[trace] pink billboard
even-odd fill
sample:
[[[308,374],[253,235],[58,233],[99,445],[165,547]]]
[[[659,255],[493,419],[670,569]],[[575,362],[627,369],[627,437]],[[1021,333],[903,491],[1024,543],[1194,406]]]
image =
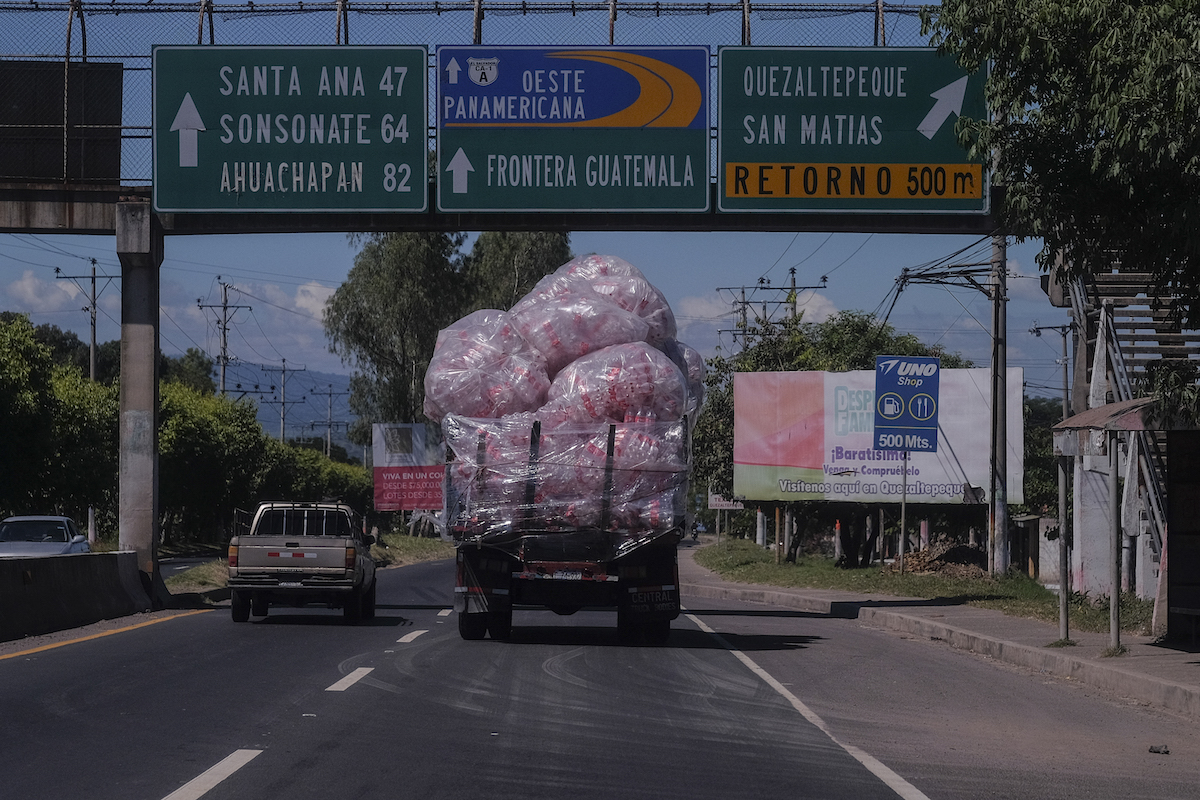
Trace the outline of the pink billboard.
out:
[[[738,373],[734,381],[734,494],[752,500],[775,501],[830,500],[873,503],[898,502],[904,494],[911,503],[963,504],[965,485],[983,488],[990,496],[991,382],[989,369],[947,369],[941,371],[938,452],[912,452],[907,463],[907,491],[903,452],[877,450],[873,447],[875,371],[868,370],[839,373],[815,372]],[[1007,374],[1007,494],[1009,503],[1023,503],[1023,458],[1022,369],[1010,368]]]

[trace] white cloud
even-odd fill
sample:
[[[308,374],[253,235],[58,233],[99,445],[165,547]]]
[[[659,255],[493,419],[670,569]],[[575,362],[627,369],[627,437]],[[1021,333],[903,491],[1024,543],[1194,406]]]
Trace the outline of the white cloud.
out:
[[[8,310],[32,313],[71,310],[85,302],[79,297],[82,293],[75,285],[67,281],[47,281],[38,277],[31,271],[27,270],[22,274],[21,278],[9,284],[6,290],[15,307]]]
[[[296,308],[318,319],[322,318],[324,308],[330,296],[334,293],[334,289],[315,282],[310,282],[299,287],[296,294],[295,301]]]

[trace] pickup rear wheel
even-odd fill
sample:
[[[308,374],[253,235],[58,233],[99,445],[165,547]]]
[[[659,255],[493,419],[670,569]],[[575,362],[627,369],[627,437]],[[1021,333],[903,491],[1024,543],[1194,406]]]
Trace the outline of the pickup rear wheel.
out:
[[[488,628],[488,613],[476,613],[458,612],[458,625],[460,637],[465,640],[481,640],[486,636]]]
[[[361,615],[362,619],[369,620],[375,618],[376,614],[376,590],[377,584],[373,582],[370,589],[363,595],[361,606]]]
[[[348,624],[354,624],[360,621],[363,615],[363,599],[360,591],[355,590],[347,599],[343,608],[344,622]]]
[[[231,590],[231,602],[232,620],[236,623],[246,622],[249,618],[250,614],[250,598],[246,593],[236,590]]]

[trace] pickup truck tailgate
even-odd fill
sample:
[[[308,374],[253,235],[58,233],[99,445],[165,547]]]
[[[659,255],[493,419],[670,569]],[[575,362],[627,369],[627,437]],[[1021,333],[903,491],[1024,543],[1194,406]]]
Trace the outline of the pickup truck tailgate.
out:
[[[306,536],[239,536],[238,543],[237,569],[243,573],[263,567],[272,571],[284,570],[308,573],[333,572],[344,572],[347,567],[347,549],[355,546],[353,540],[340,537]],[[353,568],[354,559],[352,555],[348,561]]]

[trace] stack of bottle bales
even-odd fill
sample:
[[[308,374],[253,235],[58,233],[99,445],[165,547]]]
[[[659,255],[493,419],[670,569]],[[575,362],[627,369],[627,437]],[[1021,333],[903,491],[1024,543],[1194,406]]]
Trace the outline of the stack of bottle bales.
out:
[[[603,528],[633,537],[669,530],[682,518],[687,493],[689,432],[704,397],[704,363],[698,351],[676,340],[676,320],[664,297],[635,266],[615,256],[591,255],[574,259],[543,279],[509,311],[478,310],[440,332],[425,380],[425,413],[440,424],[452,457],[449,466],[452,523],[462,536],[490,536],[535,529],[539,532]]]

